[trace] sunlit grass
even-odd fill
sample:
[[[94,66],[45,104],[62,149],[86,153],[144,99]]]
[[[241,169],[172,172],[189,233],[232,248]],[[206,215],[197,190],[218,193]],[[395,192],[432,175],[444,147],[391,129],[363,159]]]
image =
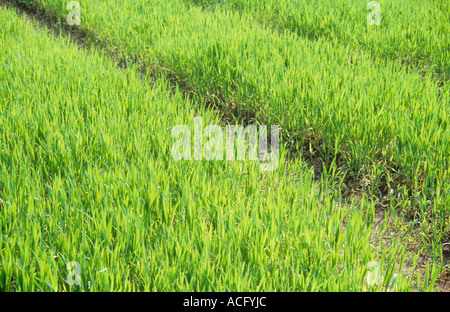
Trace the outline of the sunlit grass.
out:
[[[353,291],[365,289],[368,262],[379,260],[383,267],[395,268],[405,251],[394,242],[389,250],[376,251],[370,243],[371,223],[360,211],[374,211],[373,204],[364,200],[355,205],[343,206],[337,203],[340,185],[332,185],[325,176],[322,183],[313,181],[313,175],[298,162],[291,163],[288,171],[285,163],[286,150],[282,149],[279,170],[262,173],[256,161],[174,161],[170,152],[172,126],[178,124],[192,125],[194,106],[177,91],[169,89],[163,76],[150,88],[147,79],[141,79],[136,68],[121,70],[91,49],[89,54],[69,44],[67,39],[51,39],[41,30],[28,26],[10,10],[0,10],[0,76],[5,78],[0,85],[0,227],[0,291],[128,291],[132,290],[179,291]],[[80,262],[82,285],[67,285],[67,262]],[[397,283],[399,290],[410,290],[413,284],[410,278],[400,273]],[[211,113],[201,110],[197,114],[214,121]],[[389,283],[393,274],[387,274],[385,281]]]
[[[189,6],[183,0],[159,1],[82,1],[82,29],[88,33],[88,41],[97,41],[111,51],[126,58],[135,59],[152,68],[159,68],[174,74],[191,87],[195,99],[200,103],[214,97],[222,99],[224,108],[236,104],[239,112],[253,116],[261,123],[281,125],[285,135],[300,147],[311,137],[322,144],[321,156],[328,164],[339,153],[345,160],[350,173],[357,177],[370,179],[375,192],[382,181],[399,196],[400,192],[395,185],[404,188],[400,202],[392,209],[403,210],[411,216],[418,212],[424,220],[431,214],[433,222],[447,232],[450,201],[448,154],[450,156],[450,130],[448,126],[450,113],[450,91],[448,83],[438,87],[429,70],[423,78],[421,68],[409,69],[390,58],[374,58],[374,54],[382,55],[386,45],[398,51],[396,42],[409,33],[394,34],[408,22],[414,34],[420,33],[420,27],[430,27],[430,19],[418,13],[429,8],[434,15],[445,14],[444,8],[430,9],[429,1],[418,7],[413,15],[424,19],[424,23],[411,23],[406,16],[394,20],[395,12],[402,7],[394,5],[389,11],[383,2],[384,29],[388,29],[389,35],[385,35],[382,30],[368,30],[364,19],[364,35],[358,44],[365,47],[357,51],[353,43],[337,45],[326,36],[319,36],[314,41],[299,34],[287,24],[281,34],[260,23],[250,2],[242,2],[243,12],[232,12],[225,6],[217,6],[211,11],[198,6]],[[419,54],[425,54],[430,45],[436,47],[432,62],[437,64],[440,59],[447,61],[445,45],[449,42],[438,39],[445,33],[440,30],[420,50],[408,49],[401,53],[402,57],[420,58]],[[56,11],[62,19],[68,14],[64,0],[37,1],[21,0],[26,3],[37,3],[49,11]],[[358,13],[348,17],[349,30],[334,33],[341,41],[353,41],[345,36],[356,28],[356,18],[368,9],[355,6]],[[282,16],[284,1],[273,5],[275,10],[267,16]],[[311,18],[305,27],[320,17],[322,10],[318,10]],[[264,15],[271,2],[256,10]],[[417,42],[422,36],[411,37],[411,43]],[[301,8],[313,11],[307,2]],[[445,29],[449,24],[443,21],[439,24]],[[378,50],[380,40],[385,43]],[[367,49],[372,44],[375,50]]]

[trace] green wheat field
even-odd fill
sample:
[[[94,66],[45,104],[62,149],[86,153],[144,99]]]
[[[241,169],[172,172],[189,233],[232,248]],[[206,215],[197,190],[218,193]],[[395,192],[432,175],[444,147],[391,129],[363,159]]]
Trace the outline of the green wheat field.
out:
[[[450,291],[450,0],[379,0],[374,7],[368,0],[79,0],[75,5],[66,0],[0,0],[0,292],[93,291],[197,291],[201,292],[244,291],[320,292],[351,291]],[[173,158],[174,126],[185,125],[194,133],[194,117],[201,117],[204,125],[255,125],[280,126],[279,157],[275,171],[261,171],[260,161],[250,159],[180,160]]]

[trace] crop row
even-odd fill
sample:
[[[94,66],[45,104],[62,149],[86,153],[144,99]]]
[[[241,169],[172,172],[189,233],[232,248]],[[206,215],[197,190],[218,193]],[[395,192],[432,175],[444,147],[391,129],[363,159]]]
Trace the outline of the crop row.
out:
[[[427,0],[418,2],[414,0],[400,1],[393,1],[381,0],[377,1],[359,0],[354,1],[336,0],[319,1],[307,0],[186,0],[187,3],[211,7],[221,6],[229,9],[255,14],[260,21],[268,22],[310,38],[323,37],[331,41],[349,45],[356,49],[363,49],[367,50],[376,57],[385,59],[398,60],[402,63],[425,66],[427,70],[432,70],[449,75],[450,45],[450,2],[444,0],[438,1]]]

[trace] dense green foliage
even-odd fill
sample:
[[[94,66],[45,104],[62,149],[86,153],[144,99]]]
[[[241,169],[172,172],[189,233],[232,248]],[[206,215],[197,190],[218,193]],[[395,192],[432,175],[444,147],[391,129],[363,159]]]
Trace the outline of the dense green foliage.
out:
[[[167,84],[162,77],[150,88],[147,79],[141,80],[135,68],[118,71],[112,63],[92,50],[89,54],[70,45],[67,40],[50,38],[42,31],[29,26],[10,10],[0,10],[0,78],[0,227],[0,291],[71,290],[99,291],[120,290],[192,290],[205,291],[272,290],[349,291],[362,290],[368,262],[378,260],[387,267],[386,284],[391,281],[398,258],[403,254],[394,244],[390,250],[376,251],[370,243],[371,225],[358,210],[373,211],[373,205],[363,200],[353,207],[344,207],[336,203],[339,185],[331,186],[327,181],[313,183],[311,174],[299,164],[291,162],[288,174],[283,151],[279,171],[261,173],[256,161],[174,161],[170,153],[171,129],[175,124],[193,125],[193,103],[185,102],[178,91],[168,92]],[[78,261],[81,266],[82,286],[66,284],[67,262]],[[399,290],[410,290],[411,282],[401,273],[396,284]],[[213,117],[208,112],[198,111],[205,119]]]
[[[280,125],[288,136],[301,145],[311,136],[323,144],[323,157],[326,162],[339,153],[344,157],[352,174],[369,179],[370,186],[376,189],[380,181],[400,181],[409,191],[403,190],[402,200],[397,206],[424,216],[431,212],[438,227],[447,227],[450,202],[450,178],[448,160],[450,153],[450,88],[448,83],[438,88],[430,70],[423,78],[421,69],[408,69],[393,62],[376,59],[364,51],[356,51],[352,46],[338,45],[321,38],[312,41],[287,30],[280,34],[258,23],[252,14],[232,12],[219,5],[212,11],[188,5],[182,0],[161,1],[153,0],[119,1],[115,0],[99,1],[88,0],[81,3],[82,24],[80,28],[91,34],[90,39],[102,41],[106,47],[132,60],[136,59],[150,66],[164,67],[197,90],[198,100],[215,96],[223,99],[225,105],[237,104],[240,109],[256,115],[259,122]],[[62,18],[68,14],[65,0],[21,0],[26,3],[38,3],[48,11],[56,11]],[[421,25],[412,23],[413,28]]]
[[[448,63],[447,23],[441,23],[427,42],[417,47],[422,29],[429,28],[431,20],[420,15],[420,23],[397,36],[403,18],[394,21],[392,12],[384,16],[391,28],[370,29],[365,25],[356,33],[358,16],[368,11],[362,6],[340,26],[338,17],[316,23],[326,5],[306,2],[288,16],[286,2],[263,1],[259,8],[251,1],[223,1],[211,11],[183,0],[81,1],[82,25],[78,27],[87,34],[86,44],[95,42],[105,49],[98,54],[92,46],[89,53],[69,44],[68,39],[54,38],[20,20],[12,10],[0,10],[0,228],[0,291],[70,290],[99,291],[119,290],[190,291],[358,291],[366,289],[367,264],[376,260],[382,265],[384,284],[371,289],[384,291],[397,273],[396,290],[408,291],[415,285],[402,270],[404,250],[394,236],[384,249],[371,239],[375,206],[366,197],[341,205],[342,183],[336,183],[336,172],[324,172],[319,183],[300,161],[286,161],[290,146],[281,147],[280,167],[272,172],[261,172],[257,161],[175,161],[171,154],[171,129],[178,124],[192,127],[195,114],[218,123],[218,117],[204,107],[204,102],[217,97],[225,107],[236,105],[262,123],[282,125],[283,136],[301,145],[310,137],[323,143],[323,160],[329,160],[339,153],[344,157],[352,174],[364,176],[372,187],[383,180],[401,180],[411,188],[400,196],[399,207],[418,210],[422,226],[434,232],[434,243],[449,223],[450,194],[448,160],[450,153],[450,88],[448,83],[438,86],[431,70],[422,78],[422,70],[399,67],[398,58],[422,60],[443,72]],[[37,4],[47,12],[55,12],[62,20],[68,13],[66,0],[19,0],[27,4]],[[173,74],[192,89],[192,102],[177,89],[170,88],[164,74],[154,81],[153,72]],[[69,286],[66,281],[68,261],[80,262],[82,286]],[[439,269],[433,265],[425,273],[424,289],[432,290]],[[130,68],[120,71],[106,55],[111,53],[130,62]],[[397,45],[406,37],[416,44],[401,50]],[[145,67],[148,76],[142,77],[136,62]],[[296,14],[310,17],[293,24]],[[432,11],[434,15],[446,14],[442,7]],[[272,30],[273,20],[282,33]],[[433,245],[433,255],[440,253]],[[310,34],[304,31],[315,25]]]

